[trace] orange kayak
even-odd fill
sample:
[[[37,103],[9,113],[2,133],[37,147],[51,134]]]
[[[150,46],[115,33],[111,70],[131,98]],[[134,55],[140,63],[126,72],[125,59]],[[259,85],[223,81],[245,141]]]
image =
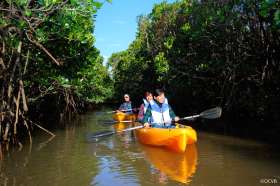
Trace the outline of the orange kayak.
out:
[[[186,126],[183,128],[145,128],[137,129],[136,132],[136,137],[138,138],[139,142],[143,144],[155,146],[164,147],[173,151],[180,152],[185,152],[188,145],[195,143],[197,140],[197,136],[196,132],[192,127]]]
[[[141,146],[142,151],[143,150],[145,158],[155,167],[162,173],[169,177],[173,180],[183,183],[188,183],[191,181],[190,179],[195,172],[196,171],[197,161],[197,152],[196,145],[194,144],[190,144],[192,145],[189,145],[184,153],[178,153],[170,151],[166,149],[160,148],[154,148],[150,146]]]
[[[127,120],[135,121],[137,117],[137,115],[135,114],[129,114],[121,112],[118,112],[113,115],[113,119],[117,121],[129,121]]]

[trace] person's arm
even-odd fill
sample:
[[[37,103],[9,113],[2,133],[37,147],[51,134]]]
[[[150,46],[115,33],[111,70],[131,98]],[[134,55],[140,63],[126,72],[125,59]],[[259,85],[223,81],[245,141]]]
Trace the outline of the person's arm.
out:
[[[130,113],[134,113],[137,114],[137,110],[134,104],[131,102],[130,106],[131,107],[127,109]]]
[[[142,123],[144,124],[149,122],[149,118],[152,117],[151,108],[150,104],[147,109],[145,115],[144,113],[144,117]]]
[[[169,104],[169,112],[170,116],[174,121],[174,119],[176,116],[173,110]]]
[[[125,110],[124,107],[124,103],[122,103],[119,108],[118,110],[120,111]]]
[[[172,120],[177,121],[179,120],[179,117],[175,115],[174,111],[173,110],[169,104],[169,110],[170,118],[171,116]]]
[[[143,120],[144,116],[144,104],[141,104],[138,115],[137,119],[139,119],[137,120],[141,122]]]

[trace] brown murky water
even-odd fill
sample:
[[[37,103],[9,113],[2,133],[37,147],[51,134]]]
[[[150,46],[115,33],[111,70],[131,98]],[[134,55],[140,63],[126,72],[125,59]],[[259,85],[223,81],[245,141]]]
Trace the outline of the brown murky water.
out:
[[[129,124],[124,124],[108,125],[99,121],[103,119],[110,119],[110,116],[100,115],[93,113],[89,113],[82,116],[80,120],[71,127],[64,130],[53,131],[57,136],[51,139],[44,133],[33,138],[33,144],[31,148],[27,143],[24,148],[17,153],[11,152],[0,162],[0,185],[15,185],[30,186],[34,185],[47,186],[51,185],[64,186],[83,186],[92,185],[117,186],[176,185],[213,186],[235,186],[280,185],[280,154],[278,150],[266,144],[246,140],[242,140],[237,138],[198,132],[198,143],[189,147],[185,153],[175,153],[159,148],[155,148],[139,144],[136,139],[133,132],[122,133],[106,137],[97,142],[88,142],[86,136],[87,133],[105,130],[117,130],[125,127],[129,127]]]

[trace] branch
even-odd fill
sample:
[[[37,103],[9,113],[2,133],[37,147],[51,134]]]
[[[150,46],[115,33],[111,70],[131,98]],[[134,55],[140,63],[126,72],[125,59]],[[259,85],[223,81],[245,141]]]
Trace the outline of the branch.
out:
[[[55,136],[57,136],[51,132],[50,131],[35,123],[30,120],[28,120],[28,121],[36,126],[49,134],[54,137]]]
[[[23,106],[24,111],[27,112],[28,110],[26,98],[24,88],[23,81],[21,80],[20,79],[19,84],[20,85],[19,89],[21,93],[22,100]]]
[[[2,69],[5,70],[6,68],[6,67],[4,63],[2,58],[0,58],[0,66],[2,66]]]
[[[38,47],[46,53],[53,61],[53,62],[59,66],[61,65],[52,55],[43,45],[38,42],[31,40],[31,39],[27,33],[26,32],[27,39],[32,43]]]

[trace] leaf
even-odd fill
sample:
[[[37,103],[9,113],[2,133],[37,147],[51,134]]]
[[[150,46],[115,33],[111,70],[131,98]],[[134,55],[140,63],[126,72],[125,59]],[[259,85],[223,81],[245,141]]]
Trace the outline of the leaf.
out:
[[[274,15],[274,19],[275,23],[279,28],[280,26],[280,10],[277,10]]]
[[[97,2],[93,2],[93,6],[94,6],[98,9],[100,9],[101,8],[103,4],[99,2],[95,1]]]
[[[186,33],[187,32],[190,30],[191,26],[188,22],[186,23],[181,27],[182,31]]]
[[[24,13],[27,17],[31,17],[32,15],[32,11],[28,9],[26,9]]]
[[[77,2],[77,0],[70,0],[70,3],[75,5]]]

